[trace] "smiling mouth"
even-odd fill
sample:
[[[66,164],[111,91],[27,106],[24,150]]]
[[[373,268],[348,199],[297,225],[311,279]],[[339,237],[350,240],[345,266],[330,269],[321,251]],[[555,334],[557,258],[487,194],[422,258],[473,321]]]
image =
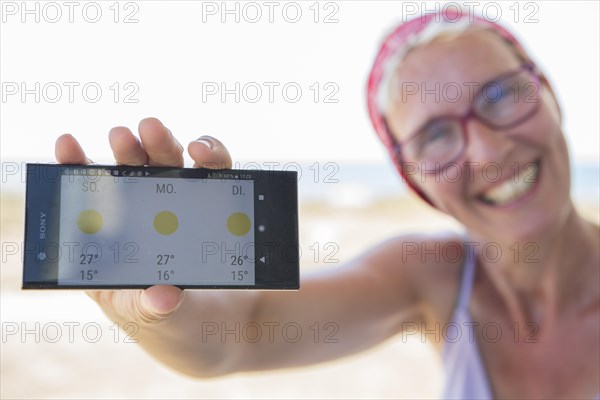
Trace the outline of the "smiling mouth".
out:
[[[532,191],[538,181],[540,169],[540,159],[530,163],[524,168],[519,170],[518,174],[486,191],[477,198],[487,205],[502,206],[514,202],[524,197]]]

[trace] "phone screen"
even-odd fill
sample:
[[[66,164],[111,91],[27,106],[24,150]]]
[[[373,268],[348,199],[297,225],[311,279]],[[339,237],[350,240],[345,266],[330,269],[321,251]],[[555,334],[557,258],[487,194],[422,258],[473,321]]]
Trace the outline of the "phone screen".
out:
[[[297,201],[295,172],[273,171],[220,170],[111,166],[75,166],[44,164],[29,164],[27,181],[27,218],[24,287],[76,288],[81,287],[114,288],[137,287],[165,284],[183,287],[291,289],[298,287]]]

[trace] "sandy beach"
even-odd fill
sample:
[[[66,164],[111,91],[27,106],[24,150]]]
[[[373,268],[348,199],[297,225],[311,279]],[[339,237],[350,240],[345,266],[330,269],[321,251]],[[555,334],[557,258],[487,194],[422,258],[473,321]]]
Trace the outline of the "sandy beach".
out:
[[[6,399],[76,398],[436,398],[442,383],[442,373],[439,360],[433,348],[417,339],[396,337],[366,352],[329,363],[291,370],[237,375],[207,380],[195,380],[178,374],[157,363],[106,318],[95,304],[82,291],[24,291],[20,290],[22,270],[20,251],[13,255],[12,245],[20,246],[23,239],[23,198],[7,195],[2,197],[2,255],[0,309],[2,322],[1,367],[1,398]],[[315,244],[336,243],[338,251],[332,257],[333,263],[316,264],[310,252],[300,260],[303,271],[335,267],[382,240],[406,232],[424,232],[459,228],[456,222],[428,208],[411,197],[383,200],[361,208],[334,208],[322,203],[304,203],[300,209],[300,248],[306,249]],[[579,206],[582,213],[597,223],[600,217],[596,205]]]

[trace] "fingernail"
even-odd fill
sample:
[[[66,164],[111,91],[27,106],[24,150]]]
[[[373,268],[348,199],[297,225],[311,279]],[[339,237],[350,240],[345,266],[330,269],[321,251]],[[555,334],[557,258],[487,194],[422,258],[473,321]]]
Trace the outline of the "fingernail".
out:
[[[210,149],[212,149],[215,147],[215,143],[213,139],[209,136],[205,135],[197,139],[196,142],[200,143],[204,145]]]

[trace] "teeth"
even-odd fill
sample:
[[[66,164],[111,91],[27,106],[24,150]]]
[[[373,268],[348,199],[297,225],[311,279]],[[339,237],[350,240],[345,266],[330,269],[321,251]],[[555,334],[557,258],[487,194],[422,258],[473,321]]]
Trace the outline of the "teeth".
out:
[[[512,177],[501,184],[489,190],[482,195],[482,198],[485,202],[497,205],[501,205],[506,204],[522,196],[537,182],[538,166],[532,163],[528,167],[521,170],[518,176]]]

